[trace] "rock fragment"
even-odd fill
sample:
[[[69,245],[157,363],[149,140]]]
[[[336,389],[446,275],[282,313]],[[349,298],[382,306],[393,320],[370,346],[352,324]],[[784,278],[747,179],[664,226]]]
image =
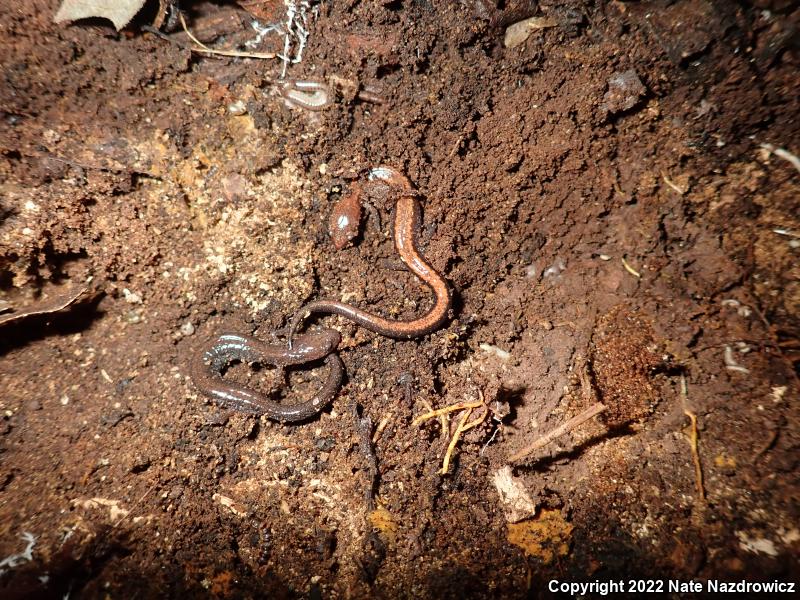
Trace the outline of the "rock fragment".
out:
[[[623,72],[616,72],[608,79],[608,89],[603,99],[604,101],[601,107],[607,112],[611,114],[615,114],[629,110],[635,107],[645,94],[647,90],[634,69],[630,69]]]

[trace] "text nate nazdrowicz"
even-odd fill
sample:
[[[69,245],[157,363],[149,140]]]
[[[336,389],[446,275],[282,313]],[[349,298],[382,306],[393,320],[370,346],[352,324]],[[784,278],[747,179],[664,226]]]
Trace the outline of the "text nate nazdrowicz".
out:
[[[769,582],[731,581],[708,580],[704,581],[658,580],[649,580],[631,579],[629,580],[616,580],[587,582],[585,583],[550,580],[548,584],[548,590],[552,592],[583,596],[589,594],[604,596],[609,594],[630,593],[713,593],[717,592],[748,593],[795,593],[796,583],[774,580]]]

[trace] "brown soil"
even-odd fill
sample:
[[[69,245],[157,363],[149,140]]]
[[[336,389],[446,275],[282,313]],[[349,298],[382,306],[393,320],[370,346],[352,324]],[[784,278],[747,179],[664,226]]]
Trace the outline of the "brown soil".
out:
[[[0,301],[19,311],[88,284],[88,291],[67,309],[0,323],[0,561],[33,545],[30,556],[0,566],[0,592],[5,597],[161,598],[166,597],[526,597],[544,594],[546,582],[642,578],[765,580],[797,578],[800,315],[800,172],[761,143],[800,152],[798,10],[783,0],[639,2],[507,2],[324,2],[310,22],[309,47],[289,77],[329,82],[337,91],[333,104],[318,112],[286,106],[276,89],[280,62],[212,57],[190,52],[180,30],[169,41],[143,30],[144,16],[118,34],[103,20],[54,25],[58,1],[0,4]],[[425,311],[430,295],[399,262],[391,241],[390,206],[374,201],[380,220],[365,216],[357,243],[337,252],[327,231],[330,212],[342,193],[380,163],[399,168],[416,184],[425,209],[420,245],[456,291],[452,320],[431,335],[403,342],[381,337],[333,316],[315,320],[342,330],[347,380],[330,407],[308,422],[287,426],[219,408],[197,392],[188,374],[190,359],[223,329],[270,338],[307,299],[329,297],[403,319]],[[513,477],[539,508],[514,525],[493,481],[509,457],[599,400],[607,407],[599,417],[514,464]],[[254,37],[250,16],[234,4],[191,4],[189,24],[208,45],[232,47]],[[430,409],[482,399],[489,409],[483,422],[463,435],[445,475],[438,474],[454,428],[464,415],[411,423]],[[503,46],[505,27],[534,14],[552,21],[514,49]],[[374,499],[370,499],[369,433],[378,467]],[[695,470],[690,414],[696,415],[701,482]],[[261,381],[265,372],[239,366],[229,376]],[[365,436],[354,413],[373,423]]]

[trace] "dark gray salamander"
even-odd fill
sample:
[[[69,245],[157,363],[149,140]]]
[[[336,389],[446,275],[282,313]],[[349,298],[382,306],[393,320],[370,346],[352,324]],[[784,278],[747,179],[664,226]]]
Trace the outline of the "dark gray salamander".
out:
[[[297,337],[291,350],[284,344],[270,344],[249,336],[229,333],[219,335],[210,346],[196,356],[191,369],[192,380],[200,391],[224,407],[251,414],[262,415],[274,420],[284,422],[302,421],[316,414],[333,399],[340,387],[344,371],[343,363],[335,351],[340,341],[340,333],[331,329],[317,329]],[[285,405],[273,401],[265,394],[222,379],[222,372],[227,365],[236,360],[244,362],[267,364],[280,367],[304,364],[324,358],[329,371],[327,379],[320,390],[310,399],[301,403]]]

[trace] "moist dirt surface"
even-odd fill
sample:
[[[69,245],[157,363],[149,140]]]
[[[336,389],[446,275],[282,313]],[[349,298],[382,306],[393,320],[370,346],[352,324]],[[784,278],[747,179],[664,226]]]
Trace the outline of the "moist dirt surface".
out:
[[[798,9],[784,0],[639,2],[325,1],[304,9],[308,38],[300,60],[286,66],[286,80],[323,83],[323,107],[287,102],[282,60],[204,55],[175,22],[152,31],[156,2],[119,33],[103,18],[55,24],[56,1],[0,3],[0,320],[0,353],[0,594],[6,598],[308,597],[313,598],[519,598],[547,596],[549,580],[798,580],[798,364],[800,353],[800,174],[790,159],[800,151]],[[195,388],[189,365],[218,333],[237,332],[280,342],[289,319],[307,300],[333,298],[393,319],[410,320],[430,308],[433,294],[402,264],[392,242],[392,195],[365,194],[359,234],[341,251],[331,243],[331,212],[380,164],[402,171],[415,186],[424,214],[417,244],[454,290],[448,322],[428,336],[393,341],[336,316],[314,315],[304,325],[336,327],[347,376],[333,402],[309,420],[288,425],[218,406]],[[284,50],[280,31],[259,37],[253,19],[286,21],[283,2],[183,3],[187,26],[208,47],[266,53]],[[288,403],[306,400],[321,383],[326,371],[313,363],[283,375],[268,365],[237,364],[224,377]],[[599,403],[601,413],[537,449],[533,442]],[[419,418],[451,406],[443,416]]]

